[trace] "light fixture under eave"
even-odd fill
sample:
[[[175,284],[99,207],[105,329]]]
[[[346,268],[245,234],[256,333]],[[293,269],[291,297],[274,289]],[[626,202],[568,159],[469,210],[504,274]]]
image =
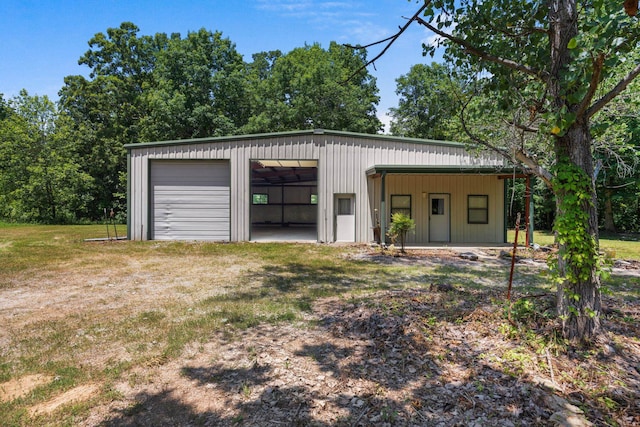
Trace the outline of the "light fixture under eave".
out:
[[[280,168],[284,167],[289,168],[298,168],[302,167],[306,168],[317,167],[317,160],[257,160],[256,162],[260,164],[264,168]]]

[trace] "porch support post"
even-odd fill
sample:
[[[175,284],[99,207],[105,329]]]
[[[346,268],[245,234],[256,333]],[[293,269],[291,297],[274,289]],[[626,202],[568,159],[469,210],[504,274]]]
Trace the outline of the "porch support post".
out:
[[[525,226],[526,230],[525,247],[529,247],[531,243],[530,240],[530,207],[531,193],[530,186],[531,182],[530,175],[527,175],[525,181],[526,179],[525,186]]]
[[[132,217],[132,189],[131,166],[131,151],[127,149],[127,240],[132,240],[136,237],[132,235],[131,223]],[[144,240],[141,232],[140,240]]]
[[[527,239],[529,240],[528,245],[534,245],[534,203],[533,196],[532,185],[535,179],[536,178],[529,175],[527,177],[527,190],[529,207],[528,212],[529,212],[528,223],[528,227],[527,234],[529,238]]]
[[[497,178],[503,181],[503,218],[504,224],[503,235],[503,239],[504,243],[508,243],[508,189],[507,180],[508,178],[499,177]]]
[[[381,197],[380,210],[381,208],[380,217],[380,237],[381,245],[386,245],[386,199],[385,195],[386,193],[386,172],[383,171],[381,174]]]

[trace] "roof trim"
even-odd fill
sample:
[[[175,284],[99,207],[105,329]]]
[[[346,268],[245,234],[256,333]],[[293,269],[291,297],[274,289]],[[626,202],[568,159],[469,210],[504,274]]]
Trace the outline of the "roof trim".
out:
[[[383,173],[392,174],[472,174],[495,175],[502,175],[512,173],[514,168],[495,165],[493,166],[475,166],[453,165],[449,166],[409,165],[374,165],[366,170],[366,175],[370,176]],[[520,168],[516,168],[519,174],[521,172]]]
[[[241,141],[271,138],[316,135],[337,136],[375,140],[402,142],[418,144],[458,147],[464,147],[467,145],[457,142],[401,137],[383,134],[371,134],[341,131],[318,129],[310,129],[306,130],[301,130],[280,132],[214,137],[160,141],[135,143],[125,144],[124,147],[129,150],[139,148],[143,148],[159,146],[183,145],[209,143],[220,143],[236,141]]]

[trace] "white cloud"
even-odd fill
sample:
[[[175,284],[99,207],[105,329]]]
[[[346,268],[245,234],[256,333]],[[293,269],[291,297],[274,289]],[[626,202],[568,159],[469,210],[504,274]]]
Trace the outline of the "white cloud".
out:
[[[388,30],[370,21],[376,15],[370,11],[371,7],[361,2],[353,1],[339,1],[295,0],[257,0],[257,9],[290,18],[303,19],[316,29],[324,30],[328,28],[335,29],[335,39],[354,44],[358,43],[365,44],[376,41],[389,35]]]
[[[390,126],[392,118],[389,113],[389,111],[379,111],[377,115],[378,119],[382,122],[383,126],[382,134],[389,134],[390,130]]]
[[[390,35],[388,28],[382,27],[370,21],[353,19],[348,21],[343,22],[343,27],[344,35],[341,37],[348,39],[351,44],[355,44],[359,43],[363,45],[369,44],[376,41],[382,40]]]
[[[278,12],[285,14],[305,12],[310,11],[313,7],[313,1],[309,0],[304,1],[288,0],[258,0],[257,4],[258,2],[257,9]]]
[[[345,11],[354,9],[358,6],[351,2],[328,2],[308,0],[257,0],[257,9],[278,13],[285,16],[305,16],[312,17],[320,15],[342,15]]]

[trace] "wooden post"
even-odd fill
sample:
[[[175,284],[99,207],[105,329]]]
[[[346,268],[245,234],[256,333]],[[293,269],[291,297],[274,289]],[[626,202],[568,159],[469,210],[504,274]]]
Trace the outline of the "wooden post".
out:
[[[518,242],[518,234],[520,223],[520,211],[517,215],[515,227],[515,234],[513,250],[511,260],[511,267],[508,288],[507,299],[511,302],[511,294],[515,262]]]
[[[386,227],[387,223],[386,216],[386,202],[385,198],[386,186],[386,172],[382,172],[381,177],[381,200],[380,207],[381,205],[380,212],[380,232],[381,244],[384,246],[386,243]]]
[[[530,175],[526,175],[525,194],[525,228],[526,232],[525,245],[528,249],[531,243],[530,234],[530,228],[529,224],[530,220],[530,203],[532,190],[531,192],[531,179]],[[516,234],[518,232],[516,227]]]

